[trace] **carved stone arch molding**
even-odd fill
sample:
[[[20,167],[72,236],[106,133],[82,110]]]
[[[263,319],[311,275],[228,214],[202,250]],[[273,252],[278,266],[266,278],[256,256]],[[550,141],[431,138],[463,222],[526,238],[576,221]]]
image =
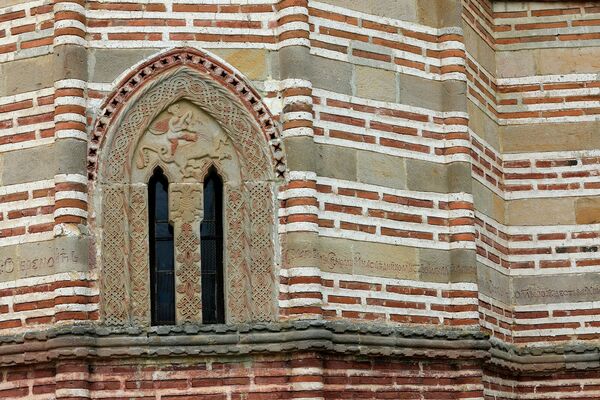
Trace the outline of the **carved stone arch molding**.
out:
[[[130,75],[107,102],[96,125],[89,150],[88,169],[93,190],[96,232],[102,232],[99,238],[102,315],[104,323],[111,325],[150,325],[149,237],[148,232],[148,180],[155,168],[160,167],[169,178],[169,217],[175,230],[176,323],[198,323],[202,321],[201,304],[199,228],[203,213],[202,202],[203,180],[211,165],[217,169],[224,183],[224,267],[226,323],[270,321],[276,317],[275,245],[276,186],[285,173],[285,163],[277,129],[270,114],[250,85],[238,74],[207,55],[194,50],[178,49],[147,62]]]

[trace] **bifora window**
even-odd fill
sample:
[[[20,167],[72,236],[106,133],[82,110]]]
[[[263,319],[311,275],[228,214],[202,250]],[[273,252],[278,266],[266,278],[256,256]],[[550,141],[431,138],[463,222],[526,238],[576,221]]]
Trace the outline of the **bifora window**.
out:
[[[173,227],[169,221],[169,183],[161,168],[156,168],[148,184],[149,212],[150,263],[151,299],[151,325],[174,325],[176,321],[175,300],[175,275],[174,238]],[[204,209],[203,217],[200,227],[202,310],[202,322],[206,324],[225,323],[224,304],[223,271],[223,186],[222,181],[215,169],[211,169],[204,181],[203,201]]]

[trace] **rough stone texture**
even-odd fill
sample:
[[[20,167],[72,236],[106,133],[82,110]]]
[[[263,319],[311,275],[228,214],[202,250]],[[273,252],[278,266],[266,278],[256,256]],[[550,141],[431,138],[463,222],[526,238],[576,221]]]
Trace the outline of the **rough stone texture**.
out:
[[[0,64],[0,95],[4,96],[11,95],[52,87],[54,82],[54,78],[52,73],[40,73],[40,71],[47,71],[47,66],[53,63],[53,55],[45,55],[37,57],[9,62]]]
[[[54,150],[54,146],[50,145],[8,152],[0,154],[4,168],[0,171],[2,176],[1,181],[3,185],[9,185],[53,178],[57,170],[57,162]],[[28,159],[27,168],[23,168],[22,161]]]
[[[88,61],[90,80],[96,82],[112,82],[127,69],[157,52],[153,49],[95,49],[89,51]]]
[[[506,223],[510,225],[559,225],[572,224],[576,223],[575,217],[574,202],[572,198],[542,198],[538,199],[532,199],[512,200],[506,203]]]
[[[388,71],[362,66],[356,66],[354,71],[355,89],[355,95],[361,97],[369,98],[389,102],[395,102],[396,98],[396,75],[393,71]]]
[[[502,143],[502,150],[507,153],[542,151],[560,151],[594,149],[600,145],[600,136],[599,132],[600,122],[591,122],[584,121],[576,123],[565,123],[540,124],[508,126],[501,126],[499,130],[499,136]]]
[[[403,20],[404,21],[417,22],[417,15],[416,0],[405,0],[401,1],[395,0],[366,0],[358,2],[351,0],[324,0],[325,3],[358,11],[379,16]]]

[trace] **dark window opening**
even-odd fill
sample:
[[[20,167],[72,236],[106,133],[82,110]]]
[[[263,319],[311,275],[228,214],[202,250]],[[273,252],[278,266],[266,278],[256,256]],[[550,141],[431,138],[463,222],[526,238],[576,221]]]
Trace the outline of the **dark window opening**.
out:
[[[202,312],[204,324],[225,323],[224,307],[223,278],[223,183],[215,169],[211,169],[204,181],[204,216],[200,227],[201,239],[201,266]]]
[[[151,313],[152,325],[175,325],[175,294],[174,271],[174,244],[173,227],[169,224],[168,201],[168,180],[160,168],[156,168],[148,184],[149,196],[149,227],[150,249]]]

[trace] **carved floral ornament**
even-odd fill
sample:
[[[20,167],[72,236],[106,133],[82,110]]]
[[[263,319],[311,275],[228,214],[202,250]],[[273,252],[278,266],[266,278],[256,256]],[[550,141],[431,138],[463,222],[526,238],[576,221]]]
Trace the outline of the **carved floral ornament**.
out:
[[[130,97],[106,130],[98,160],[98,175],[94,194],[102,233],[100,249],[102,296],[102,314],[105,323],[112,325],[148,325],[150,321],[147,183],[155,168],[160,166],[169,180],[169,218],[174,228],[176,289],[175,298],[177,323],[198,323],[202,321],[201,304],[199,227],[202,219],[202,183],[209,168],[216,168],[224,183],[224,263],[226,323],[272,320],[276,314],[274,267],[274,190],[282,163],[273,154],[283,159],[280,146],[273,147],[276,135],[265,136],[265,121],[257,119],[242,100],[209,73],[184,66],[178,66],[165,71]],[[272,121],[267,124],[274,128]]]

